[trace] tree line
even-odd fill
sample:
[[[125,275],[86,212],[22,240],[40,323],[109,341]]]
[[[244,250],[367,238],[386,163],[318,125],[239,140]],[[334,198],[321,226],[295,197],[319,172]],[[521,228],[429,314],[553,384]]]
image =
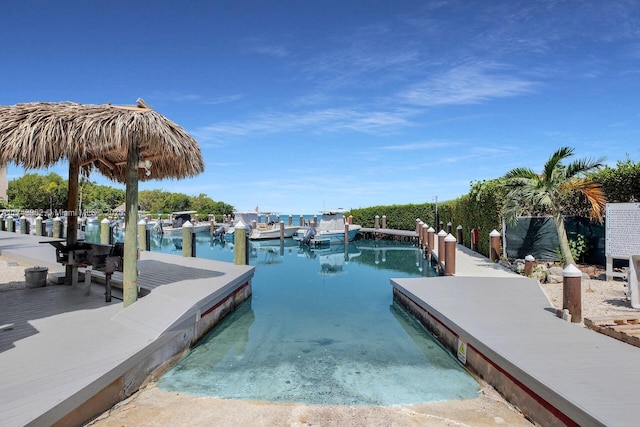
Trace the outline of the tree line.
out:
[[[44,175],[34,173],[25,175],[19,178],[9,181],[7,191],[8,201],[0,200],[0,208],[7,209],[44,211],[55,212],[67,209],[67,194],[68,182],[55,172]],[[166,214],[177,211],[196,210],[202,217],[212,213],[217,216],[231,214],[234,210],[233,206],[221,201],[216,201],[205,194],[194,196],[155,189],[153,190],[141,190],[138,197],[140,210],[154,214]],[[105,185],[100,185],[82,178],[79,187],[80,209],[85,212],[94,212],[99,215],[112,212],[125,201],[125,190]]]

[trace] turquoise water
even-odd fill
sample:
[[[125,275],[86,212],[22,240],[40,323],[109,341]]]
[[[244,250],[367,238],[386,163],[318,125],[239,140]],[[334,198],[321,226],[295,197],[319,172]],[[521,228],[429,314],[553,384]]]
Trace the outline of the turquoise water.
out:
[[[429,276],[435,274],[416,248],[409,244],[359,240],[346,246],[340,245],[317,251],[300,248],[296,241],[289,239],[282,244],[278,240],[269,242],[250,242],[250,264],[257,267],[252,281],[253,297],[207,335],[196,347],[157,382],[158,387],[168,391],[216,397],[263,401],[350,405],[391,405],[472,398],[476,398],[480,386],[460,365],[417,321],[393,301],[390,278]],[[197,256],[233,262],[233,245],[217,243],[206,232],[197,235]],[[180,239],[153,237],[152,250],[181,255]]]

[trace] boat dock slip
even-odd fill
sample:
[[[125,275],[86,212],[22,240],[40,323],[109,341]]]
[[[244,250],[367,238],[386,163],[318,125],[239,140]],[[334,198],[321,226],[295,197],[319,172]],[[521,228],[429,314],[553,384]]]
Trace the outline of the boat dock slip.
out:
[[[43,425],[62,424],[79,425],[137,390],[153,371],[187,349],[238,305],[250,297],[254,267],[197,258],[190,258],[145,251],[138,262],[140,284],[149,290],[148,294],[126,308],[117,299],[105,304],[104,288],[94,282],[87,292],[86,284],[80,283],[76,286],[49,286],[40,288],[0,292],[0,421],[1,426]],[[43,237],[0,232],[0,255],[30,264],[58,268],[54,246],[39,244]]]
[[[472,370],[495,388],[526,415],[540,425],[576,425],[637,426],[640,421],[640,349],[558,318],[536,280],[523,278],[518,275],[493,277],[489,268],[479,270],[485,277],[466,277],[456,276],[429,278],[391,279],[395,298],[416,315],[438,338],[446,347]],[[466,253],[457,251],[458,263],[471,263],[481,267],[477,260],[469,260]]]

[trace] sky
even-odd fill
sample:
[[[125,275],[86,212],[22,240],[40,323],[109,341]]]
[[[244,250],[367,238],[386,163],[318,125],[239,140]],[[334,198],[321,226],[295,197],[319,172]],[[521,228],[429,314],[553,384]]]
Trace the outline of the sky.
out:
[[[134,105],[139,98],[184,129],[200,143],[206,171],[191,179],[141,182],[140,189],[159,189],[191,195],[203,194],[234,206],[239,211],[261,210],[289,214],[310,214],[325,210],[452,200],[469,192],[471,182],[497,178],[517,166],[538,170],[558,147],[573,146],[576,158],[604,159],[610,166],[625,158],[640,161],[640,1],[517,0],[319,1],[302,0],[106,1],[7,0],[0,3],[0,106],[39,101]],[[48,170],[26,170],[11,164],[8,168],[8,180],[30,173],[56,172],[67,179],[67,165],[62,163]],[[94,172],[90,181],[124,188]]]

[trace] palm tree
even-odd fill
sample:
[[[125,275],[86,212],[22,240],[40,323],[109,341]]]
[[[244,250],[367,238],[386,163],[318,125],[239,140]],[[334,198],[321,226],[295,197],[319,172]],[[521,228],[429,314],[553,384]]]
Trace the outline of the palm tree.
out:
[[[503,212],[507,220],[511,223],[517,222],[517,217],[523,214],[542,213],[550,214],[554,217],[561,252],[567,264],[575,264],[569,245],[564,223],[563,207],[563,198],[568,192],[576,190],[585,196],[590,206],[590,219],[602,222],[606,201],[601,185],[587,178],[583,175],[604,165],[604,157],[596,160],[586,159],[576,160],[566,165],[561,162],[573,155],[573,148],[567,147],[561,147],[546,161],[542,174],[537,174],[529,168],[515,168],[504,176],[509,192],[505,203]]]

